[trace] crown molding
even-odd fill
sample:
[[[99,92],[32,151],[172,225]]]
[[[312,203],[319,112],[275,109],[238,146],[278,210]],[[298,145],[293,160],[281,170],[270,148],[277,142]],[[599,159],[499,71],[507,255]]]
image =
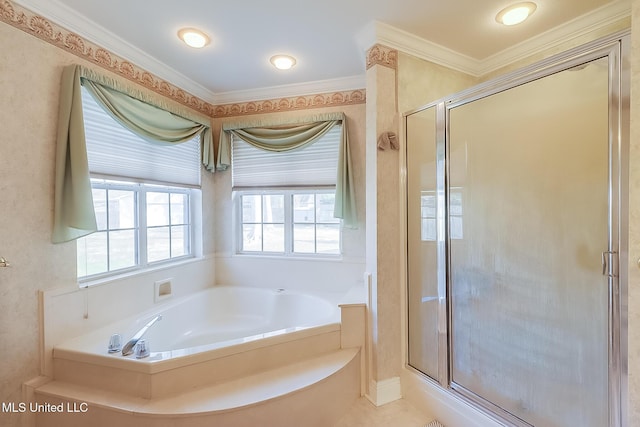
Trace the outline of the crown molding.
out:
[[[13,1],[37,14],[47,18],[64,28],[79,35],[83,38],[97,45],[146,70],[184,90],[210,103],[215,96],[212,92],[141,50],[132,45],[117,35],[107,30],[73,10],[57,0],[13,0]]]
[[[215,93],[132,45],[117,35],[107,30],[86,18],[57,0],[11,0],[16,3],[54,22],[62,27],[107,50],[186,91],[212,104],[224,104],[267,99],[274,99],[304,94],[305,95],[350,90],[361,89],[365,88],[365,81],[364,70],[362,75],[336,79],[270,87],[249,90]]]
[[[355,36],[364,62],[367,50],[377,43],[431,62],[478,77],[545,50],[605,27],[630,16],[632,11],[628,0],[618,0],[526,41],[506,49],[483,60],[475,59],[386,24],[374,20]],[[16,3],[46,18],[159,77],[211,104],[226,104],[258,100],[359,89],[366,88],[364,69],[362,75],[327,80],[238,91],[215,93],[137,48],[115,34],[92,22],[57,0],[12,0]]]
[[[356,39],[360,48],[364,51],[366,51],[376,44],[380,44],[434,63],[472,75],[476,75],[477,71],[480,67],[480,61],[447,48],[405,31],[396,28],[384,23],[375,21],[366,27],[357,35]]]
[[[504,50],[483,60],[477,70],[478,75],[484,75],[531,56],[556,47],[567,42],[597,31],[631,16],[631,7],[628,0],[618,0],[574,19],[564,24]]]
[[[309,95],[362,89],[366,87],[366,78],[364,73],[360,75],[343,78],[323,80],[303,83],[269,87],[227,92],[222,92],[214,94],[214,105],[237,103],[243,102],[265,100],[303,95]]]
[[[631,15],[631,8],[628,0],[618,0],[574,19],[555,28],[495,54],[483,60],[478,60],[429,41],[425,39],[383,23],[375,21],[360,31],[356,38],[360,48],[365,51],[376,44],[380,44],[428,61],[474,76],[479,77],[525,58],[545,51],[571,40],[606,27]]]

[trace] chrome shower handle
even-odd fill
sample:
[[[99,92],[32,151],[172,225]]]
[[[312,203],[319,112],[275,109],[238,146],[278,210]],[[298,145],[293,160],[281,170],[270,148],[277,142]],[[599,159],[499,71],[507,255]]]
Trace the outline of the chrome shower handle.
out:
[[[0,267],[10,267],[10,263],[3,257],[0,257]]]

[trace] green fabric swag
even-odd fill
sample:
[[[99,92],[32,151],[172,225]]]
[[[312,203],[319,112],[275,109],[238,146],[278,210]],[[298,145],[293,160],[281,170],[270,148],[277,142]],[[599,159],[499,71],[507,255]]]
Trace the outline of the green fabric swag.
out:
[[[215,171],[213,143],[208,117],[171,105],[128,83],[102,75],[90,69],[77,65],[73,65],[63,69],[61,88],[57,138],[53,243],[70,241],[89,234],[97,230],[87,158],[81,92],[81,85],[85,86],[100,105],[118,122],[142,138],[151,142],[173,144],[187,141],[201,133],[202,142],[202,164],[211,172]]]
[[[53,242],[58,243],[76,239],[97,230],[97,226],[95,217],[85,141],[80,83],[80,70],[75,67],[68,67],[63,70],[59,111],[56,154],[55,189]]]
[[[153,143],[164,142],[169,143],[179,143],[188,141],[204,131],[206,126],[181,117],[133,98],[125,94],[82,78],[82,84],[105,110],[110,115],[120,124],[142,138]]]
[[[220,139],[217,163],[218,170],[226,170],[231,164],[231,135],[235,135],[253,146],[267,151],[280,152],[300,149],[315,142],[337,124],[342,122],[341,140],[337,171],[334,216],[343,220],[343,226],[350,228],[357,228],[357,220],[354,187],[348,136],[347,121],[344,113],[329,113],[300,119],[250,122],[229,123],[223,124]]]

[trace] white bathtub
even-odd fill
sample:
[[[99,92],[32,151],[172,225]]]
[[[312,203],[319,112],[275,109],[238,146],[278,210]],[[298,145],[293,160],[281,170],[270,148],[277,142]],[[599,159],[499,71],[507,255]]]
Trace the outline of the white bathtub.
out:
[[[122,320],[80,337],[75,338],[54,347],[54,361],[73,361],[146,373],[155,373],[243,352],[278,342],[300,339],[311,334],[339,330],[340,312],[337,304],[318,296],[280,289],[268,289],[233,286],[217,286],[183,298],[162,303],[134,318]],[[148,329],[144,337],[151,351],[150,357],[138,359],[133,355],[124,357],[119,353],[108,354],[109,337],[116,333],[122,334],[123,344],[159,313],[163,318]]]

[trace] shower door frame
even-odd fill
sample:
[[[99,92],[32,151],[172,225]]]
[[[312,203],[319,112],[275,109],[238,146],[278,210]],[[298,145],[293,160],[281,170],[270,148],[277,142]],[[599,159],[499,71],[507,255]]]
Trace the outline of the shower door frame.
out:
[[[609,202],[608,225],[608,247],[603,249],[603,274],[607,276],[608,290],[608,397],[609,427],[622,427],[627,425],[627,403],[628,373],[627,358],[628,214],[628,168],[630,108],[629,102],[630,82],[629,50],[630,46],[629,31],[622,31],[546,59],[523,69],[492,80],[403,114],[405,130],[408,116],[435,107],[436,121],[436,191],[438,208],[436,212],[438,284],[438,378],[431,378],[409,364],[407,348],[406,366],[495,419],[510,426],[531,427],[528,423],[494,404],[477,396],[452,381],[453,360],[452,356],[453,346],[452,325],[453,317],[449,233],[449,136],[450,110],[460,106],[597,59],[607,57],[609,61],[609,143],[608,176]]]

